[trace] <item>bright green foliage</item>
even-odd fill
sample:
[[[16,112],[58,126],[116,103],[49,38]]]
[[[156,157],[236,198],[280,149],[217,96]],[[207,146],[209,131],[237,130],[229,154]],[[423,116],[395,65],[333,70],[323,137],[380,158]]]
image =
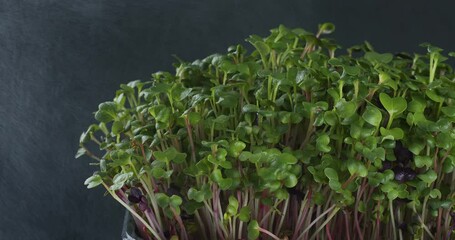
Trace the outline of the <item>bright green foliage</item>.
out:
[[[252,220],[248,225],[248,230],[247,228],[248,234],[248,239],[250,240],[254,240],[258,238],[259,236],[259,225],[257,221],[256,220]]]
[[[327,222],[329,231],[343,233],[336,238],[347,239],[346,233],[364,233],[366,238],[392,239],[401,234],[403,239],[442,239],[451,230],[449,217],[455,202],[453,179],[455,167],[455,153],[452,149],[455,138],[455,75],[441,49],[425,43],[427,54],[377,53],[368,42],[343,50],[331,39],[323,37],[336,29],[332,23],[323,23],[315,35],[300,28],[290,29],[281,25],[265,38],[253,35],[246,40],[253,46],[250,54],[243,45],[230,46],[226,54],[214,54],[200,60],[175,63],[175,72],[155,72],[149,81],[135,81],[121,85],[113,100],[101,104],[95,114],[96,124],[92,124],[81,136],[76,158],[86,155],[95,159],[99,170],[84,182],[89,189],[102,184],[113,197],[131,209],[151,227],[139,230],[153,238],[164,239],[162,229],[178,233],[180,239],[253,239],[269,237],[296,239],[327,239],[327,229],[321,224]],[[347,232],[343,226],[353,227]],[[405,223],[407,228],[397,229]],[[94,151],[92,142],[99,148]]]

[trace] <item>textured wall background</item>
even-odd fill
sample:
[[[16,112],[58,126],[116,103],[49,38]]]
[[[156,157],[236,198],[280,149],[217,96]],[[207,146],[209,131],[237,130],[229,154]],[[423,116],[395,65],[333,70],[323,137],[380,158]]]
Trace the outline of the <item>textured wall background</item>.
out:
[[[0,0],[0,239],[119,239],[124,211],[121,206],[103,194],[102,188],[86,191],[82,181],[93,171],[87,158],[73,160],[80,134],[91,123],[99,102],[111,100],[119,84],[137,79],[148,79],[151,73],[161,70],[171,70],[172,53],[186,60],[201,58],[214,52],[224,52],[229,45],[240,43],[250,34],[266,35],[269,29],[282,23],[290,27],[302,27],[315,32],[318,23],[330,21],[336,24],[337,30],[333,36],[345,47],[368,40],[380,51],[424,51],[417,44],[428,41],[448,50],[455,50],[455,23],[451,1],[367,1],[363,0],[343,1],[305,0],[292,1],[236,0],[165,0],[161,1],[151,0],[117,1],[107,0]]]

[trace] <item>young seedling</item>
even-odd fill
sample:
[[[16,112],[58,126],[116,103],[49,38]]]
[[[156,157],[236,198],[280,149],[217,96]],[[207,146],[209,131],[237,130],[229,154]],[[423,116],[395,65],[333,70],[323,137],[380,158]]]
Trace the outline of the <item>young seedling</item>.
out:
[[[452,220],[454,209],[455,154],[452,150],[455,137],[455,75],[451,66],[446,64],[442,49],[426,44],[427,54],[377,53],[368,42],[347,49],[346,55],[333,40],[323,37],[336,29],[333,24],[323,23],[315,34],[299,28],[291,29],[281,25],[264,38],[252,34],[247,40],[255,49],[249,54],[242,45],[230,46],[226,54],[214,54],[200,60],[176,63],[175,73],[156,72],[150,81],[135,81],[121,85],[112,101],[101,103],[95,117],[97,121],[82,134],[76,158],[85,155],[93,158],[98,170],[84,182],[89,189],[102,184],[110,195],[130,212],[138,226],[137,230],[144,239],[357,239],[448,239],[455,228]]]

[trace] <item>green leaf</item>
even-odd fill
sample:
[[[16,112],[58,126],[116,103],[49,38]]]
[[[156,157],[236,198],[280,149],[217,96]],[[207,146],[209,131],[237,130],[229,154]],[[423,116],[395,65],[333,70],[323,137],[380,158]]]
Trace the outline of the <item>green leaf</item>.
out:
[[[443,163],[443,165],[442,169],[444,173],[451,173],[455,168],[455,159],[454,157],[449,155]]]
[[[267,63],[267,56],[270,52],[270,48],[267,44],[262,41],[254,41],[256,42],[251,42],[252,44],[256,49],[259,53],[261,57],[263,64],[266,65]]]
[[[203,203],[199,203],[194,201],[185,201],[183,204],[182,208],[189,214],[195,214],[196,211],[204,206],[204,204]]]
[[[329,178],[330,180],[334,180],[338,181],[338,175],[336,171],[332,168],[327,168],[323,170],[325,171],[324,172],[328,179]]]
[[[229,150],[229,154],[230,156],[235,158],[239,157],[242,151],[246,148],[246,144],[244,142],[240,141],[235,141],[231,143],[228,150]]]
[[[389,74],[381,71],[379,74],[379,84],[382,84],[390,87],[395,91],[397,90],[398,86],[396,82],[392,80]]]
[[[87,186],[88,189],[93,188],[103,183],[103,182],[102,178],[98,175],[94,175],[85,180],[84,185],[88,185]]]
[[[291,120],[291,112],[281,111],[279,114],[279,118],[281,123],[286,124],[288,124]]]
[[[152,176],[157,179],[159,179],[163,178],[167,179],[172,175],[173,171],[173,170],[166,171],[164,170],[160,167],[153,167],[151,171]]]
[[[239,156],[239,160],[241,161],[245,161],[249,160],[252,155],[252,153],[247,151],[243,151]]]
[[[297,177],[293,174],[289,174],[289,176],[285,179],[284,184],[287,188],[291,188],[296,186],[298,182],[298,181]]]
[[[392,190],[388,192],[387,195],[387,196],[389,200],[393,200],[397,198],[399,196],[399,192],[396,190]]]
[[[218,95],[219,98],[217,102],[215,103],[223,107],[228,108],[232,108],[236,107],[239,101],[239,98],[240,96],[238,92],[226,91],[228,92],[219,92]]]
[[[384,181],[383,176],[383,174],[379,172],[370,172],[368,175],[368,184],[374,187],[380,186],[378,185]]]
[[[319,27],[319,31],[323,34],[329,34],[333,32],[334,30],[335,32],[335,25],[333,23],[327,22],[326,23],[320,24]]]
[[[293,155],[289,153],[283,153],[278,156],[279,160],[287,164],[296,164],[297,162],[297,158]]]
[[[275,196],[278,200],[284,200],[289,198],[289,194],[287,190],[280,188],[282,189],[279,189],[274,192]]]
[[[115,175],[112,181],[113,181],[113,185],[109,188],[112,190],[117,190],[124,186],[125,182],[130,179],[133,175],[133,173],[132,172],[128,172],[126,173],[119,173]]]
[[[343,68],[346,73],[347,74],[353,76],[357,76],[360,72],[360,68],[356,66],[345,66],[347,65],[343,66]]]
[[[386,170],[383,172],[384,176],[384,181],[389,181],[393,179],[394,179],[394,173],[391,169],[387,169],[389,170]]]
[[[426,100],[421,97],[415,97],[409,104],[407,110],[414,113],[419,112],[424,112],[424,111],[426,107]]]
[[[380,110],[375,107],[369,106],[367,106],[364,113],[363,112],[362,118],[368,123],[374,126],[378,127],[381,123],[382,119],[382,115],[380,111]]]
[[[343,62],[338,58],[334,57],[334,58],[329,59],[327,62],[332,65],[335,66],[343,66]]]
[[[384,195],[380,193],[374,193],[372,196],[373,200],[378,201],[382,201],[384,199]]]
[[[415,141],[417,140],[410,142],[409,147],[408,149],[415,155],[419,155],[421,151],[425,148],[426,144],[424,141]]]
[[[82,148],[79,148],[75,156],[76,159],[86,154],[87,150],[85,148],[81,147]]]
[[[107,123],[116,119],[117,117],[117,104],[114,102],[104,102],[99,105],[99,109],[95,114],[95,119],[101,122]]]
[[[204,195],[205,194],[201,191],[198,191],[198,190],[192,187],[188,190],[188,199],[191,200],[195,200],[197,202],[201,203],[205,200]]]
[[[176,152],[174,156],[171,160],[173,163],[181,164],[179,163],[184,163],[186,159],[187,155],[186,153],[182,153],[178,152],[174,149]],[[172,149],[174,148],[169,148]]]
[[[219,186],[221,190],[228,190],[233,184],[233,179],[231,178],[227,178],[220,180],[218,183]]]
[[[244,222],[248,222],[250,219],[251,209],[247,206],[245,206],[240,209],[238,217],[239,217],[240,221]]]
[[[455,117],[455,106],[448,106],[446,107],[442,107],[441,110],[446,116],[451,117]]]
[[[88,132],[83,132],[80,137],[79,143],[83,144],[88,142],[90,139],[90,130],[86,131]]]
[[[331,151],[331,147],[328,145],[330,142],[330,137],[326,134],[322,134],[324,135],[319,136],[316,141],[316,146],[319,151],[325,152],[329,152]]]
[[[404,131],[400,128],[396,128],[388,129],[381,127],[380,130],[381,135],[384,136],[392,136],[394,140],[399,140],[404,138]]]
[[[415,156],[414,160],[415,162],[415,166],[418,168],[422,168],[420,167],[426,166],[428,168],[432,166],[433,165],[433,161],[431,157],[427,156]]]
[[[439,96],[435,91],[428,89],[425,92],[425,93],[429,98],[435,102],[438,102],[439,103],[444,101],[445,100],[444,97]]]
[[[172,211],[170,207],[164,207],[163,210],[164,215],[168,218],[170,219],[174,217],[174,213]],[[177,209],[175,209],[178,215],[179,208]]]
[[[409,126],[413,126],[415,122],[414,115],[410,112],[409,112],[406,117],[406,122],[407,122]]]
[[[171,108],[164,105],[156,105],[149,108],[149,112],[156,120],[157,121],[163,123],[168,123],[169,119],[170,121],[171,112]]]
[[[248,235],[248,240],[256,240],[259,236],[259,225],[257,221],[256,220],[252,220],[248,225],[247,229]]]
[[[213,170],[213,171],[211,175],[211,179],[215,182],[218,183],[222,180],[223,180],[222,174],[220,169],[217,169]]]
[[[324,116],[324,120],[328,125],[332,126],[335,126],[337,124],[338,120],[338,118],[335,112],[333,111],[326,111],[328,112],[324,112],[323,118]]]
[[[168,206],[170,202],[170,197],[163,193],[156,193],[155,196],[156,199],[158,204],[161,208],[164,208]]]
[[[169,162],[170,161],[168,157],[168,154],[165,152],[159,151],[155,151],[154,150],[153,155],[156,159],[156,160],[165,162]]]
[[[340,190],[342,185],[341,184],[338,180],[336,180],[330,179],[329,182],[329,186],[332,190],[337,191],[339,191]]]
[[[439,189],[433,189],[429,192],[431,193],[429,194],[431,198],[441,198],[442,195]]]
[[[220,63],[220,68],[225,72],[229,73],[233,73],[237,71],[237,65],[233,64],[231,61],[227,60],[223,60],[221,64]]]
[[[393,55],[389,53],[380,54],[376,52],[366,52],[364,56],[364,58],[371,62],[384,63],[384,64],[388,63],[393,60]]]
[[[364,164],[359,161],[355,160],[349,160],[347,163],[348,170],[352,176],[353,175],[356,174],[361,177],[365,177],[368,175],[368,171]]]
[[[291,123],[296,124],[300,123],[301,122],[303,118],[302,114],[298,113],[296,113],[292,112],[291,115]]]
[[[425,182],[425,183],[430,184],[436,180],[437,179],[437,175],[435,171],[431,170],[428,170],[427,172],[423,174],[419,174],[418,177],[420,179]]]
[[[394,190],[395,189],[396,189],[398,184],[394,182],[390,181],[384,181],[386,182],[382,185],[381,186],[381,191],[386,192],[384,193],[389,193],[389,192]],[[392,173],[393,175],[393,172]]]
[[[449,133],[445,132],[440,132],[436,137],[436,146],[443,149],[449,149],[452,147],[452,143],[454,140]]]
[[[189,113],[188,114],[188,118],[189,122],[191,125],[195,125],[199,123],[201,119],[202,118],[200,113],[196,112],[191,112]]]
[[[348,103],[345,99],[339,99],[341,100],[337,102],[335,106],[337,113],[341,118],[347,118],[355,114],[357,108],[357,104],[353,101],[349,101]]]
[[[380,101],[384,107],[390,115],[397,115],[405,111],[407,107],[407,103],[405,99],[401,97],[398,97],[392,98],[388,95],[384,93],[380,93]]]
[[[170,205],[175,208],[179,207],[182,203],[183,202],[181,197],[176,195],[172,195],[169,199],[169,205]]]
[[[122,132],[123,132],[124,128],[123,123],[120,121],[114,121],[112,125],[112,126],[111,130],[114,135],[116,135]]]
[[[249,113],[251,112],[256,113],[260,110],[259,109],[256,105],[250,104],[246,104],[248,105],[244,105],[242,109],[243,112]]]
[[[123,166],[129,164],[130,162],[131,155],[126,152],[122,150],[114,150],[109,153],[110,157],[114,163],[115,166]]]
[[[381,147],[377,147],[379,148],[375,148],[372,150],[368,150],[364,152],[363,153],[367,159],[371,160],[373,161],[377,159],[384,160],[385,160],[385,149]]]
[[[226,210],[227,214],[232,215],[230,216],[235,216],[237,213],[239,204],[237,199],[235,197],[231,196],[229,198],[229,203]]]

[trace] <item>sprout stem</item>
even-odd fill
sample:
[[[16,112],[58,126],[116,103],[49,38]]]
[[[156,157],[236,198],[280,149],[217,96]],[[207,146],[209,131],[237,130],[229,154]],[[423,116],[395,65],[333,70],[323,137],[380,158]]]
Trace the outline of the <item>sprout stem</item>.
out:
[[[133,214],[133,216],[137,218],[141,223],[145,225],[145,226],[154,236],[155,237],[160,240],[166,240],[162,238],[161,238],[157,232],[134,210],[127,204],[120,199],[112,190],[110,190],[108,186],[103,182],[103,185],[113,198],[119,202],[122,205],[129,211]]]
[[[188,236],[184,225],[182,220],[179,214],[177,214],[176,210],[172,207],[171,206],[171,211],[172,211],[176,220],[179,225],[181,233],[181,238],[184,240],[188,240]]]
[[[279,238],[275,235],[269,231],[260,227],[258,227],[258,229],[259,231],[268,235],[274,239],[277,240],[282,240]]]
[[[397,239],[396,232],[395,220],[394,218],[393,203],[392,205],[393,200],[389,199],[389,206],[391,221],[392,228],[394,239]]]
[[[196,160],[196,154],[195,147],[193,139],[192,131],[190,123],[187,114],[185,117],[185,124],[187,129],[189,142],[190,142],[191,149],[192,159],[195,163]]]
[[[337,206],[333,205],[331,207],[321,214],[313,221],[310,224],[299,236],[297,239],[302,239],[304,234],[314,225],[321,219],[336,207]],[[339,208],[337,208],[335,212],[339,210]]]
[[[310,238],[310,240],[314,239],[317,235],[324,227],[324,226],[328,224],[337,213],[340,209],[340,207],[336,207],[333,211],[327,218],[325,222],[318,228]]]

